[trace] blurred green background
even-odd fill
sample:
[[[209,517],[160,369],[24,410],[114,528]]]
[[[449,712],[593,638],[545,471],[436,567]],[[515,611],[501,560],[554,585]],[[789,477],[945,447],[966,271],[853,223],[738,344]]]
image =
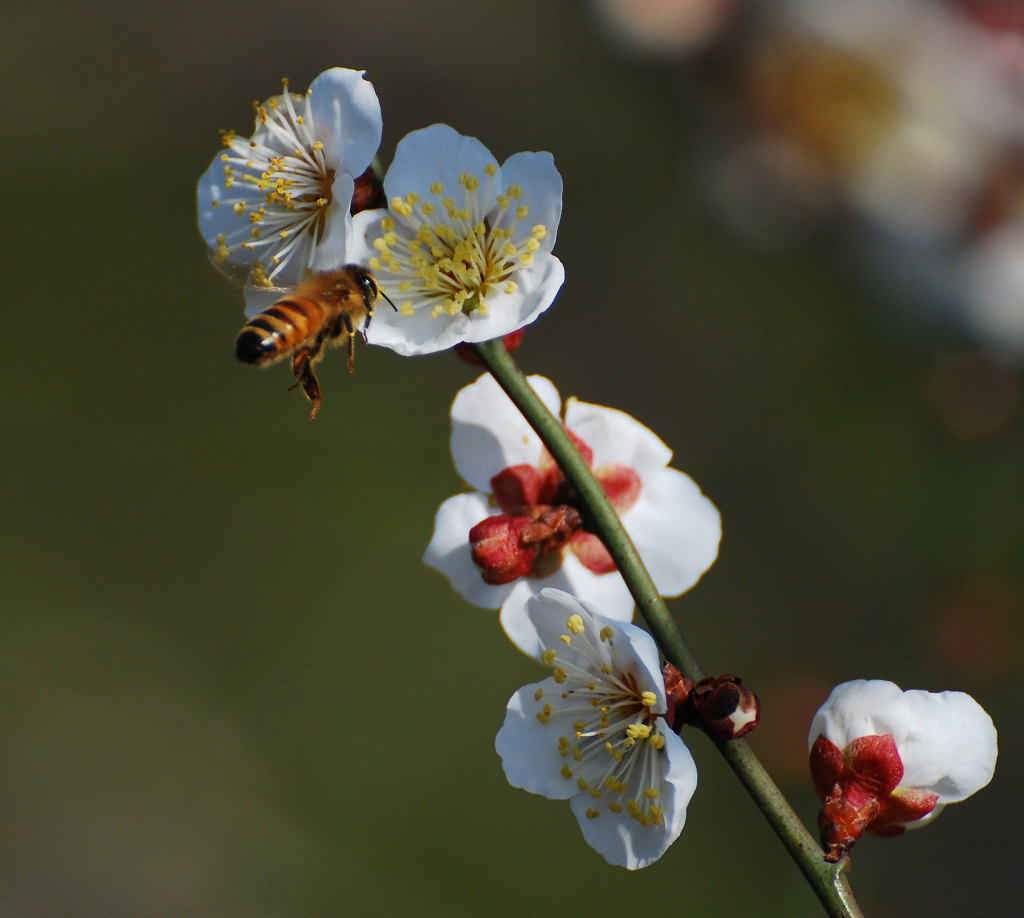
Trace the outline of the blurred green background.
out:
[[[583,3],[372,2],[132,3],[5,0],[0,8],[7,170],[3,188],[4,342],[0,460],[0,916],[129,916],[534,915],[564,906],[579,914],[615,909],[696,915],[815,916],[821,908],[709,742],[690,736],[702,777],[683,835],[658,864],[636,875],[608,866],[583,843],[568,808],[509,788],[492,745],[509,694],[542,672],[510,647],[491,612],[467,606],[421,559],[439,502],[462,488],[449,459],[447,410],[456,391],[478,373],[449,354],[409,360],[363,346],[351,378],[342,359],[324,361],[324,410],[313,425],[283,366],[257,374],[233,361],[232,341],[243,320],[239,295],[209,266],[194,224],[194,184],[218,149],[218,128],[248,129],[252,101],[278,92],[283,75],[299,90],[330,65],[366,69],[383,103],[385,162],[404,133],[439,120],[480,138],[500,159],[524,149],[552,150],[566,186],[557,250],[568,276],[559,300],[525,337],[520,365],[551,377],[564,395],[626,410],[658,432],[723,513],[721,558],[695,589],[670,604],[708,670],[736,672],[762,695],[763,725],[751,741],[809,824],[818,810],[804,767],[808,719],[834,683],[858,676],[974,693],[1001,728],[1001,757],[993,784],[924,831],[893,840],[866,839],[855,851],[854,889],[871,917],[1016,913],[1019,884],[1007,861],[1023,811],[1020,753],[1024,452],[1017,371],[955,375],[970,342],[889,319],[820,239],[776,253],[751,248],[723,228],[702,193],[701,164],[717,157],[729,54],[648,60],[616,46]],[[1000,418],[981,433],[955,420],[992,410]]]

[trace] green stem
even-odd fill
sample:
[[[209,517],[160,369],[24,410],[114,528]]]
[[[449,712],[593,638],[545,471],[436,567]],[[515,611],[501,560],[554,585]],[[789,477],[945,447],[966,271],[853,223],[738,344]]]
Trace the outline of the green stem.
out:
[[[499,339],[472,346],[476,354],[538,435],[578,494],[589,530],[598,535],[607,548],[629,588],[648,627],[667,660],[698,682],[706,675],[665,604],[605,492],[557,418],[553,416],[531,387]],[[849,886],[845,864],[837,867],[825,861],[822,851],[744,740],[723,741],[711,737],[803,873],[831,918],[863,918]]]

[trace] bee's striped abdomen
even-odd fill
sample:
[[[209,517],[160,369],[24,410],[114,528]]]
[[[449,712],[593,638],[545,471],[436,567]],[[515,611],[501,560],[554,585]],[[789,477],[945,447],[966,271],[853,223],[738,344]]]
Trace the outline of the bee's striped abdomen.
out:
[[[325,312],[322,306],[313,299],[303,297],[282,299],[258,314],[240,331],[236,339],[236,356],[240,361],[255,365],[267,364],[287,355],[315,335],[324,325]]]

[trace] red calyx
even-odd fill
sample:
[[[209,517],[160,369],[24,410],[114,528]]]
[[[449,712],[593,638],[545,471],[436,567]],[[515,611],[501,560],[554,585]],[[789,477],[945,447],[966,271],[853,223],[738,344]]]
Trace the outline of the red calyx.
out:
[[[823,735],[819,736],[811,748],[810,761],[812,780],[824,804],[817,820],[827,861],[836,862],[846,855],[864,832],[886,836],[901,834],[904,824],[926,816],[938,803],[938,796],[913,788],[898,789],[904,769],[892,734],[860,736],[841,750]]]
[[[539,505],[524,508],[523,514],[514,516],[504,515],[489,517],[470,529],[469,537],[473,561],[480,569],[484,581],[493,585],[508,583],[521,576],[540,575],[551,571],[537,569],[538,565],[558,551],[581,525],[579,514],[574,508],[568,506],[554,507]]]

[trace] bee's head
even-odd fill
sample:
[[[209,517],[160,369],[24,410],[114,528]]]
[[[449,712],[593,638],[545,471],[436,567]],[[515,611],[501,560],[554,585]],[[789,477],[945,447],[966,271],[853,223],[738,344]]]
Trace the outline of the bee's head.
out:
[[[397,308],[394,304],[386,295],[382,293],[375,279],[371,273],[362,267],[356,266],[350,266],[354,279],[363,293],[367,307],[370,308],[381,295],[397,312]]]

